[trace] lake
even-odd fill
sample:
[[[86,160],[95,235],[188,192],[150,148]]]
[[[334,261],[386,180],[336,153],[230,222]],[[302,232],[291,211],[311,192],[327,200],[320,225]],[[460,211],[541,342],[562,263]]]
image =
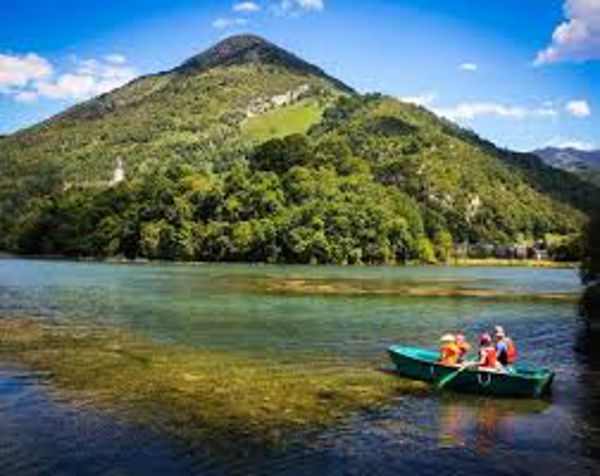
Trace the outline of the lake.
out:
[[[41,260],[1,259],[0,264],[0,316],[22,319],[33,317],[43,323],[65,322],[97,328],[120,329],[152,342],[268,359],[292,358],[319,372],[366,362],[373,373],[386,361],[385,347],[398,343],[436,348],[441,333],[460,330],[471,339],[501,323],[516,340],[521,358],[535,365],[551,367],[557,372],[552,395],[541,401],[493,399],[447,393],[403,396],[384,408],[352,412],[334,427],[303,433],[280,447],[232,448],[232,453],[211,451],[209,442],[191,441],[163,432],[159,422],[141,425],[89,405],[80,405],[53,392],[53,378],[9,363],[0,364],[0,466],[3,474],[324,474],[440,474],[483,470],[492,474],[591,474],[600,472],[600,396],[597,347],[578,314],[576,298],[581,290],[576,270],[524,268],[364,267],[330,267],[215,265],[117,264]]]

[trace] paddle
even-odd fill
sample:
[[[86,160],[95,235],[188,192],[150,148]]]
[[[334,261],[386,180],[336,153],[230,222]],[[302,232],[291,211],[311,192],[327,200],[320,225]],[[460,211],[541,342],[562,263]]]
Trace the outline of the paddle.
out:
[[[436,390],[441,390],[450,382],[455,379],[458,375],[470,367],[469,366],[468,364],[465,364],[457,370],[443,377],[437,382],[436,386]]]

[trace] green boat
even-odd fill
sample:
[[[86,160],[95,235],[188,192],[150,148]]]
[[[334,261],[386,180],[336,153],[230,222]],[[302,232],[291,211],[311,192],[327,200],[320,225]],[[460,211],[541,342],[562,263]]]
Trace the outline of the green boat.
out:
[[[455,372],[461,367],[443,365],[438,362],[439,352],[419,348],[394,345],[388,348],[389,353],[398,373],[403,376],[419,380],[436,383],[451,373],[456,373],[455,377],[448,380],[444,387],[456,391],[497,396],[529,397],[539,398],[550,391],[554,373],[550,370],[521,365],[512,366],[510,371],[502,372],[480,369],[476,367],[466,369],[460,372]]]

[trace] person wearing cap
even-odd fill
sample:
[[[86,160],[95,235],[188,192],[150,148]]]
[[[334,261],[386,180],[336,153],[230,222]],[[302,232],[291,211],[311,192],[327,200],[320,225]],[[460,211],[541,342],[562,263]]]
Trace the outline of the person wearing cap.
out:
[[[460,352],[459,347],[456,342],[456,337],[452,334],[446,334],[441,337],[440,341],[442,342],[440,349],[440,356],[439,363],[446,365],[457,365],[459,360]]]
[[[471,345],[467,342],[465,337],[463,334],[459,333],[460,334],[456,334],[455,339],[456,339],[456,343],[459,349],[459,360],[458,358],[459,363],[462,363],[471,347]]]
[[[504,366],[508,366],[514,364],[516,360],[516,347],[512,339],[507,336],[502,326],[495,326],[494,339],[498,361]]]

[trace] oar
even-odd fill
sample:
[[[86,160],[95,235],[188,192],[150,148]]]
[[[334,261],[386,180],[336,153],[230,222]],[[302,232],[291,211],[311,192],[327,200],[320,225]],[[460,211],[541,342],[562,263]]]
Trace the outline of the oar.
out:
[[[458,375],[464,371],[469,368],[469,364],[465,364],[457,370],[441,378],[436,385],[436,390],[441,390],[450,382],[455,379]]]

